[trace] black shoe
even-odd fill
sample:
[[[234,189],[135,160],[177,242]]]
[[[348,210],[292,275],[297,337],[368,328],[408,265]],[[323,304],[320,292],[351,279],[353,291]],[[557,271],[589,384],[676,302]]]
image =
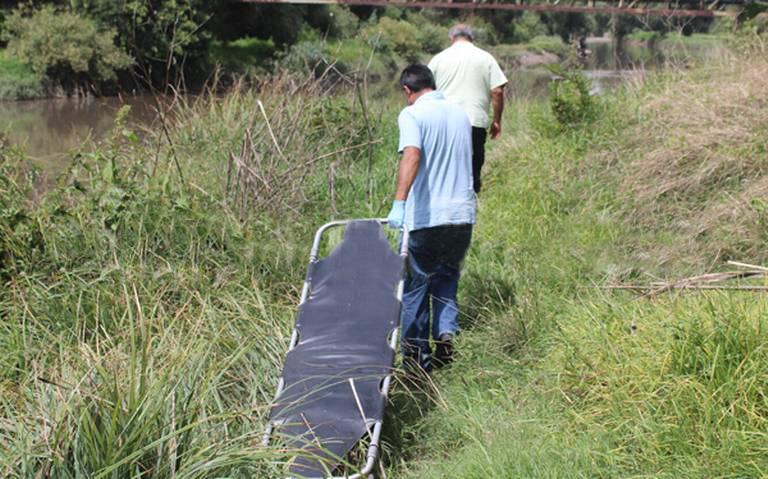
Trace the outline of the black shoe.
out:
[[[434,360],[436,367],[443,367],[449,365],[453,360],[454,350],[453,343],[454,335],[450,333],[444,333],[435,341],[435,349]]]

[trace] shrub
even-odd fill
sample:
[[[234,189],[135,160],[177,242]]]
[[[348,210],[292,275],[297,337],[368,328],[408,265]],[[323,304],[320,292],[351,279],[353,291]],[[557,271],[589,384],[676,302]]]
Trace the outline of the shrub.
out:
[[[45,91],[43,85],[42,78],[38,75],[34,73],[25,65],[14,58],[9,58],[3,51],[0,55],[0,99],[16,100],[38,98],[44,96]]]
[[[544,36],[547,32],[546,27],[542,22],[539,14],[529,11],[525,11],[519,18],[515,20],[513,24],[514,28],[514,33],[513,38],[515,42],[527,42],[538,36]]]
[[[237,73],[252,73],[256,72],[261,68],[267,67],[275,54],[275,46],[272,40],[265,40],[249,37],[245,37],[229,42],[215,41],[211,43],[211,47],[209,53],[209,62],[220,65],[230,72]]]
[[[203,27],[212,16],[207,12],[212,3],[201,0],[168,1],[164,0],[134,0],[123,2],[111,0],[69,0],[74,12],[95,20],[101,25],[109,26],[116,29],[116,43],[133,57],[155,84],[163,85],[174,79],[171,75],[178,75],[183,67],[186,73],[197,73],[206,76],[210,33]],[[293,14],[276,18],[271,22],[283,35],[272,35],[276,45],[282,45],[287,37],[292,43],[300,25]]]
[[[418,40],[422,48],[425,52],[434,54],[439,52],[444,48],[448,46],[448,28],[439,26],[432,24],[425,24],[419,28],[419,33]]]
[[[338,38],[344,38],[353,37],[359,26],[359,18],[344,5],[331,5],[329,8],[329,15],[331,19],[329,27],[329,34]]]
[[[383,17],[376,26],[369,28],[368,35],[370,41],[380,36],[381,42],[381,46],[392,51],[401,56],[408,61],[417,61],[422,48],[418,40],[420,33],[418,29],[412,24],[406,21],[400,20],[394,20],[388,17]]]
[[[596,101],[590,94],[590,81],[582,73],[580,69],[576,68],[567,70],[557,65],[550,65],[550,70],[559,77],[550,83],[550,106],[559,126],[563,128],[569,128],[593,121],[596,115]]]
[[[73,13],[59,10],[51,5],[47,5],[38,10],[30,12],[20,9],[15,10],[6,22],[6,35],[9,53],[28,66],[36,74],[46,76],[56,83],[71,91],[75,87],[93,86],[97,87],[102,83],[115,80],[118,71],[130,67],[133,61],[128,55],[114,44],[116,31],[100,29],[96,22]]]
[[[409,11],[406,20],[411,24],[415,26],[419,33],[417,39],[423,51],[434,54],[449,46],[448,27],[441,25],[437,19],[429,16],[424,12],[413,13]]]
[[[303,73],[315,71],[319,68],[322,69],[329,63],[325,60],[324,49],[324,43],[319,40],[310,40],[306,41],[302,41],[294,45],[284,54],[280,60],[280,65],[290,71]]]
[[[529,44],[531,49],[546,51],[564,57],[568,54],[568,47],[558,36],[536,36],[530,40]]]
[[[475,38],[475,43],[481,45],[497,45],[500,41],[498,35],[497,37],[496,29],[492,23],[481,17],[477,17],[472,20],[471,25]]]

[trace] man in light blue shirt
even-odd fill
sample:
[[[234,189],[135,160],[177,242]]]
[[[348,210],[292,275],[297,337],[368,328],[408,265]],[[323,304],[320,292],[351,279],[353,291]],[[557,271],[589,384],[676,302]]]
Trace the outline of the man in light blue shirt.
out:
[[[426,65],[409,65],[402,73],[400,82],[409,104],[400,114],[398,120],[400,133],[399,150],[402,155],[393,206],[388,218],[391,227],[407,227],[410,233],[409,248],[409,277],[405,285],[401,323],[403,351],[407,362],[414,362],[428,372],[432,367],[430,333],[435,342],[435,362],[438,366],[450,363],[453,353],[453,340],[458,331],[458,308],[456,299],[461,264],[471,241],[472,227],[476,217],[476,200],[473,188],[471,127],[466,113],[458,106],[447,101],[441,92],[435,90],[435,79]],[[430,311],[433,315],[430,329]]]

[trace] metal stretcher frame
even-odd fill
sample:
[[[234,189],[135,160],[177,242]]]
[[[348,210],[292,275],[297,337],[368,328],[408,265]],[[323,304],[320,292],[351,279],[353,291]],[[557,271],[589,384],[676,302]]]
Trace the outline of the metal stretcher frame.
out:
[[[373,221],[383,225],[387,223],[387,219],[383,218],[373,219],[356,219],[332,221],[321,226],[316,232],[310,252],[307,273],[303,285],[299,307],[306,302],[311,288],[311,282],[310,273],[312,265],[318,261],[319,250],[325,233],[334,228],[348,225],[354,222],[363,221]],[[383,418],[374,422],[370,441],[366,455],[366,463],[360,472],[346,476],[329,476],[329,479],[359,479],[369,477],[373,472],[378,455],[383,423]],[[408,230],[404,226],[401,230],[402,235],[399,255],[404,263],[408,253]],[[388,345],[396,352],[398,347],[400,324],[400,318],[398,317]],[[262,440],[263,446],[268,446],[273,434],[275,425],[272,421],[268,421]],[[381,391],[386,402],[393,375],[391,370],[383,379]],[[294,326],[286,356],[297,346],[299,339],[299,330]],[[404,273],[399,281],[396,292],[397,301],[402,304],[405,279]],[[281,374],[273,401],[273,403],[277,401],[285,387],[285,378]]]

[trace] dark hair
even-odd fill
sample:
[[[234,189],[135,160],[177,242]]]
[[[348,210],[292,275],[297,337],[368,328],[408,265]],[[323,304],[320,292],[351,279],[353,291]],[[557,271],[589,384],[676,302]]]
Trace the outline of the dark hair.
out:
[[[428,88],[433,90],[436,89],[436,85],[434,77],[430,69],[426,65],[420,64],[411,64],[404,69],[400,78],[400,85],[403,87],[408,87],[412,92],[416,93]]]

